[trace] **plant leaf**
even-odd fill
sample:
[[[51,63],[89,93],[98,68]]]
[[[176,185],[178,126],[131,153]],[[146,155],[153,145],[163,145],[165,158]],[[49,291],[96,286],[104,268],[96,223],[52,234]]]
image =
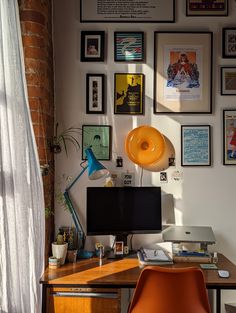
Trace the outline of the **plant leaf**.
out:
[[[65,139],[62,135],[61,137],[65,150],[67,156],[68,156],[66,144]]]

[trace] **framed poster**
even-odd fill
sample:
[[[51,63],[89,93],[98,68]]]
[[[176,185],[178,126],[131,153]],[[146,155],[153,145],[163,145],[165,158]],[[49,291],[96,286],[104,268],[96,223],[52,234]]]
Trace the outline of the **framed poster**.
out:
[[[110,154],[111,148],[111,126],[107,125],[82,125],[82,160],[86,160],[86,156],[85,151],[87,148],[91,148],[97,160],[110,160],[111,156]]]
[[[209,125],[181,125],[181,166],[211,166],[211,129]]]
[[[228,110],[223,110],[223,164],[226,165],[236,165],[236,109],[232,109]]]
[[[115,62],[139,62],[144,61],[144,33],[142,32],[114,32],[114,58]]]
[[[104,42],[105,32],[103,31],[81,31],[81,62],[93,62],[104,61]]]
[[[136,115],[144,113],[144,74],[130,73],[115,73],[114,80],[114,114],[132,114]]]
[[[80,0],[80,22],[89,23],[99,23],[97,22],[106,23],[104,22],[113,23],[118,23],[120,22],[127,23],[175,23],[175,0],[145,0],[147,1],[139,0],[126,1],[120,0]]]
[[[87,74],[86,77],[86,113],[89,114],[95,114],[104,113],[104,74]]]
[[[189,16],[227,16],[228,14],[228,0],[216,0],[212,1],[200,0],[186,0],[186,15]]]
[[[222,52],[223,58],[236,58],[236,28],[223,28],[222,33]]]
[[[212,32],[167,32],[155,32],[154,53],[154,113],[179,113],[183,114],[188,113],[212,113],[212,39],[213,35]]]
[[[221,95],[236,95],[236,67],[221,67]]]

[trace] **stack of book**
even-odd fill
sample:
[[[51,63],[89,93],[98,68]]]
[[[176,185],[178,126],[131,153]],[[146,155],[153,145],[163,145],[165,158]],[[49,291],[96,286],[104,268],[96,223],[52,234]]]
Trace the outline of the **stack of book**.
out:
[[[189,262],[206,263],[211,263],[212,261],[211,254],[208,252],[189,251],[180,251],[178,252],[173,254],[173,260],[176,262]]]
[[[141,265],[162,265],[173,264],[173,260],[170,256],[165,250],[161,249],[152,249],[140,248],[137,253],[139,261]]]

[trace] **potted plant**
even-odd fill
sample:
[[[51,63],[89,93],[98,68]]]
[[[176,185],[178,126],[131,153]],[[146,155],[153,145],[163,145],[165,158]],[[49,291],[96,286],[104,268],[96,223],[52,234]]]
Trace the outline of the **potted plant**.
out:
[[[56,122],[55,134],[50,142],[49,141],[50,149],[55,153],[59,153],[64,149],[67,156],[67,144],[68,142],[72,143],[78,150],[80,148],[80,144],[75,135],[77,134],[81,134],[81,128],[74,127],[70,127],[60,133],[58,133],[58,128],[59,124],[57,123]]]
[[[56,242],[53,242],[52,245],[52,253],[53,257],[54,257],[60,260],[60,264],[63,265],[65,263],[66,255],[67,255],[68,243],[64,241],[63,235],[58,233]]]

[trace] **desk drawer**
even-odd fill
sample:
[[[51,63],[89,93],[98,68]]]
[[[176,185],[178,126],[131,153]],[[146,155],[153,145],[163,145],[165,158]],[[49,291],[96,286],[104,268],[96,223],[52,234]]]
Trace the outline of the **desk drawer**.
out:
[[[82,288],[51,288],[49,292],[49,297],[47,313],[120,313],[120,290],[118,289]]]

